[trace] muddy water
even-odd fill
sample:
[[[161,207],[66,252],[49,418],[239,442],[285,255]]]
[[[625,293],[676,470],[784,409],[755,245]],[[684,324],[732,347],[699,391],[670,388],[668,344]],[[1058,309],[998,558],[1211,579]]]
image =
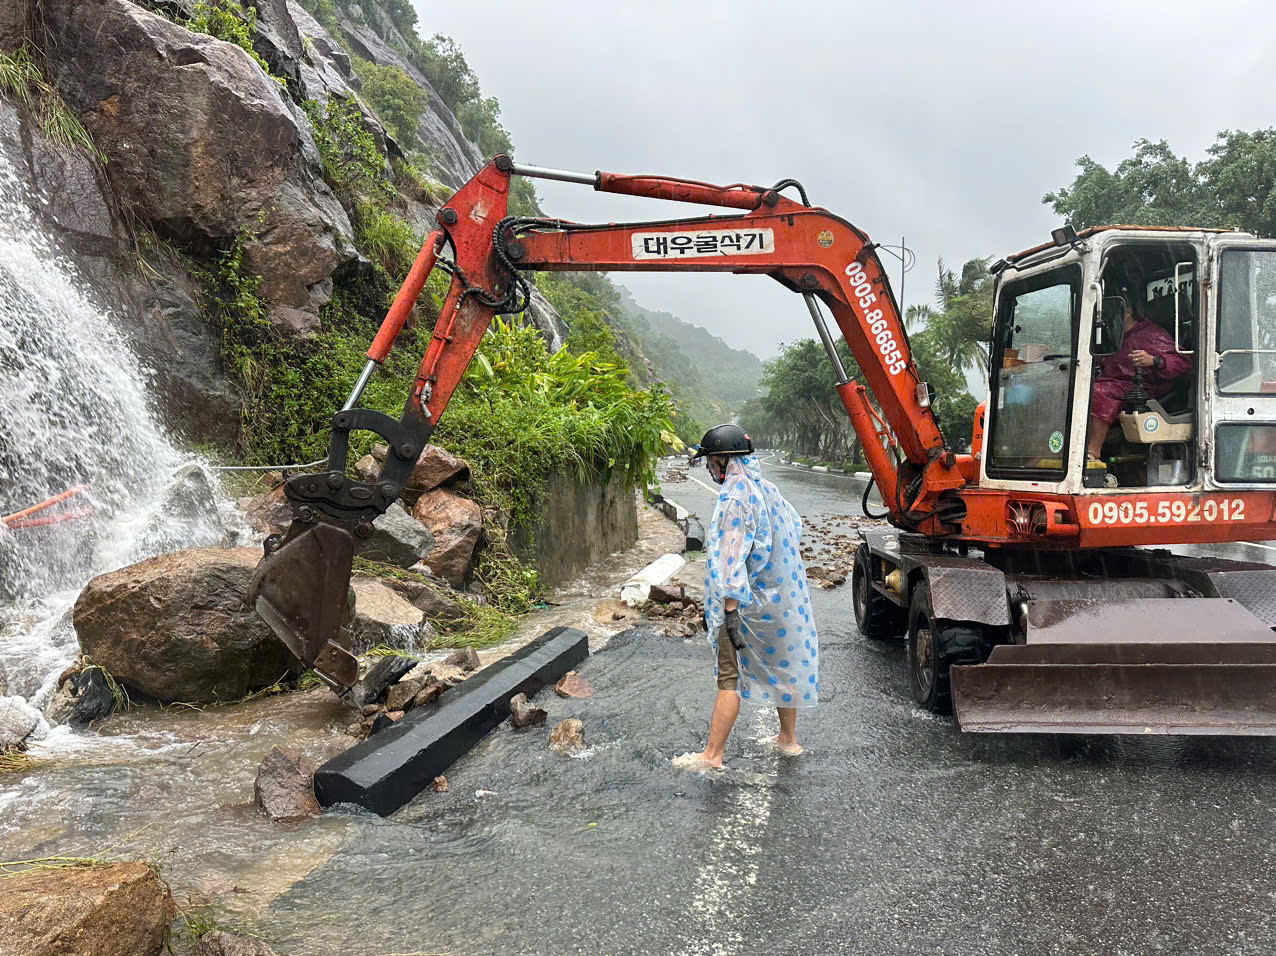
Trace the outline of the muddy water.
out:
[[[305,739],[314,754],[340,746],[341,717],[322,696],[286,698],[161,720],[142,714],[114,729],[118,742],[94,741],[82,761],[28,776],[0,807],[0,850],[46,852],[98,846],[134,833],[128,845],[157,856],[179,895],[207,899],[220,922],[257,931],[284,954],[495,953],[1261,953],[1274,948],[1270,832],[1276,805],[1275,748],[1266,741],[962,736],[950,722],[917,712],[907,694],[901,648],[860,639],[852,623],[848,587],[812,593],[822,639],[822,706],[798,720],[806,756],[785,759],[763,743],[775,730],[774,711],[747,707],[727,749],[727,772],[703,773],[675,768],[674,757],[701,748],[714,691],[708,645],[631,629],[612,638],[579,669],[597,692],[588,700],[537,699],[550,713],[546,727],[495,731],[449,771],[450,791],[424,794],[387,820],[338,812],[291,831],[267,826],[246,809],[254,766],[273,741]],[[849,480],[763,466],[813,524],[822,515],[855,515],[859,493]],[[583,720],[588,750],[571,757],[548,750],[549,728],[568,715]],[[592,614],[584,601],[552,610],[582,620]],[[695,508],[694,491],[668,485],[666,493]],[[603,590],[597,578],[581,592]]]

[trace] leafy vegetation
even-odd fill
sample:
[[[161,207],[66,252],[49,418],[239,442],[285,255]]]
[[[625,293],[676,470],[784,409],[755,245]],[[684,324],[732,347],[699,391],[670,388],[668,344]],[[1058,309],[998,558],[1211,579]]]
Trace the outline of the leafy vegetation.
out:
[[[1042,199],[1077,228],[1113,223],[1215,227],[1237,227],[1263,237],[1276,236],[1276,127],[1251,131],[1221,130],[1203,161],[1193,164],[1184,156],[1175,155],[1167,141],[1137,140],[1132,155],[1110,171],[1087,155],[1076,161],[1080,171],[1071,184],[1046,194]]]
[[[376,112],[389,133],[406,150],[418,145],[417,127],[428,104],[428,94],[400,67],[392,64],[380,65],[354,56],[353,65],[363,82],[360,94]]]
[[[96,147],[91,136],[54,87],[46,81],[43,72],[26,47],[12,52],[0,51],[0,92],[8,96],[33,117],[49,140],[63,147],[84,149],[104,164],[107,158]]]
[[[235,0],[195,0],[190,17],[180,21],[188,30],[209,35],[238,46],[250,55],[265,73],[281,85],[286,85],[286,80],[273,74],[265,60],[254,50],[252,41],[256,28],[257,13],[255,7],[245,6]]]

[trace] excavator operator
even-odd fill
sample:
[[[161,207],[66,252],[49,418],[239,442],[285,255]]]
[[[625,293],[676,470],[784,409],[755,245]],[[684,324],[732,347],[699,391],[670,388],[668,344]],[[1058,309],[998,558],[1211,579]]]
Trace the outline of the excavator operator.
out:
[[[1123,288],[1122,293],[1125,303],[1122,341],[1118,351],[1106,357],[1093,385],[1089,439],[1087,446],[1088,459],[1100,460],[1102,447],[1111,427],[1118,420],[1126,397],[1133,385],[1136,368],[1143,370],[1143,382],[1149,397],[1159,399],[1171,392],[1173,381],[1191,369],[1190,360],[1176,350],[1173,338],[1145,315],[1136,288]],[[1108,487],[1116,487],[1116,477],[1110,473],[1105,480]]]

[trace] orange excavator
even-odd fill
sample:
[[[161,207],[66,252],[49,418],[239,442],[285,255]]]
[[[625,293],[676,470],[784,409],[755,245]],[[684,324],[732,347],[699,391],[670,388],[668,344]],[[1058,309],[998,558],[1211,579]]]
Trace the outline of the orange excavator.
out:
[[[446,202],[367,354],[368,361],[346,405],[334,415],[327,471],[293,476],[285,486],[295,517],[286,534],[269,538],[249,594],[256,609],[295,654],[341,690],[355,683],[358,669],[343,622],[353,554],[401,490],[495,314],[521,312],[528,300],[527,272],[534,270],[712,272],[767,275],[802,297],[836,374],[837,388],[893,527],[861,532],[852,581],[856,624],[868,639],[906,638],[911,691],[920,706],[939,713],[953,707],[964,731],[1276,735],[1276,567],[1201,553],[1200,544],[1276,539],[1276,244],[1236,232],[1116,226],[1076,231],[1065,225],[1046,243],[996,261],[988,398],[976,415],[974,448],[964,455],[949,446],[932,409],[934,390],[921,379],[876,245],[850,222],[811,204],[799,182],[722,186],[665,176],[576,173],[521,165],[500,154]],[[578,183],[605,192],[729,208],[730,214],[604,225],[508,215],[511,177],[518,175]],[[1191,371],[1149,390],[1138,376],[1098,455],[1087,455],[1093,382],[1119,346],[1128,308],[1163,328]],[[362,390],[388,353],[432,269],[448,271],[451,285],[400,420],[357,406]],[[371,430],[390,448],[376,482],[358,481],[346,473],[349,435]],[[838,357],[825,308],[849,346],[868,387],[851,380]]]

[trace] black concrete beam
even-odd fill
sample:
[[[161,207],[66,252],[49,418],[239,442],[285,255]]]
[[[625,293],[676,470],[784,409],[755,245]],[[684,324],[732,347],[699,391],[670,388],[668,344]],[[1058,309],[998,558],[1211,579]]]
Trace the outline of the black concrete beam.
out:
[[[322,765],[314,775],[314,788],[319,801],[325,808],[340,803],[353,803],[385,817],[411,800],[509,715],[509,699],[520,692],[530,696],[547,684],[552,684],[588,656],[588,638],[583,631],[559,626],[442,695],[435,703],[409,713],[406,717]]]

